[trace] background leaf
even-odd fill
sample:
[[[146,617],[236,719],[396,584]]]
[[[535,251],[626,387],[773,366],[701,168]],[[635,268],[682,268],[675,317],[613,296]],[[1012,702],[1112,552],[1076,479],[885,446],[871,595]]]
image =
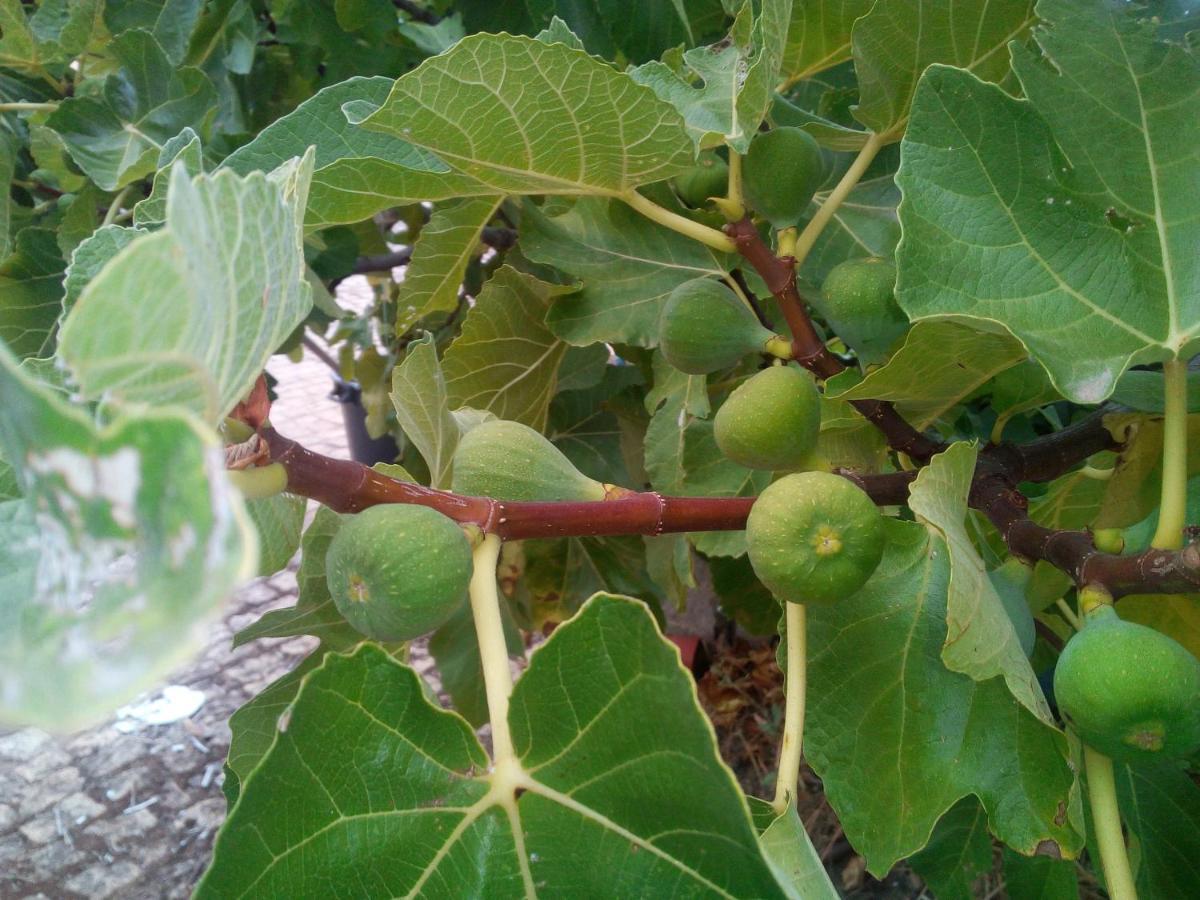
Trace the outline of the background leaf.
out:
[[[422,229],[413,249],[412,259],[397,290],[396,304],[398,308],[396,334],[403,334],[417,321],[435,311],[451,312],[458,306],[460,288],[468,263],[477,254],[480,232],[496,211],[502,198],[486,196],[466,199],[456,204],[438,207],[427,224]]]
[[[997,0],[983,4],[972,0],[880,0],[853,26],[852,43],[860,97],[853,116],[873,131],[895,141],[903,135],[917,83],[925,69],[933,63],[952,65],[972,72],[985,81],[1000,81],[1009,70],[1008,44],[1026,33],[1034,21],[1033,0]]]
[[[75,163],[100,187],[111,192],[153,171],[162,146],[187,126],[201,131],[205,118],[215,109],[216,93],[211,81],[198,68],[174,66],[154,37],[147,31],[131,30],[117,34],[108,49],[121,67],[106,79],[103,95],[67,98],[45,123],[60,135]]]
[[[653,223],[621,202],[598,198],[581,198],[564,211],[552,216],[527,203],[522,216],[520,246],[529,259],[561,269],[584,282],[580,290],[556,300],[546,321],[555,334],[572,344],[585,345],[600,341],[613,341],[645,347],[657,346],[659,318],[667,296],[677,285],[704,275],[724,276],[730,263],[724,256],[703,245]],[[654,199],[674,203],[659,195]]]
[[[551,298],[566,290],[504,266],[489,279],[465,319],[461,332],[442,357],[448,403],[451,408],[469,407],[494,413],[498,418],[520,422],[540,431],[544,427],[549,404],[555,391],[558,368],[568,346],[552,334],[544,323]]]

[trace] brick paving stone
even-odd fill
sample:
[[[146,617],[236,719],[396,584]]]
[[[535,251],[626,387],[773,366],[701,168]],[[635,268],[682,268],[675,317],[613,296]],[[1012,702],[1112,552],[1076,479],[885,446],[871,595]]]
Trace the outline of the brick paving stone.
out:
[[[65,886],[70,890],[96,900],[103,900],[114,895],[118,891],[135,881],[141,874],[139,867],[131,861],[123,861],[110,865],[98,864],[87,869],[66,881]]]

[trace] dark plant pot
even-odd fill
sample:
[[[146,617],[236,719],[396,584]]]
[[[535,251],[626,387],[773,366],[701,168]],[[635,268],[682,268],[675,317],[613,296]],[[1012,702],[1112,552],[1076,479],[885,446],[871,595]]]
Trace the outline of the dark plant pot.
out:
[[[391,435],[384,435],[379,438],[371,439],[366,427],[366,411],[361,402],[361,389],[357,382],[335,379],[330,397],[340,404],[348,443],[352,459],[369,467],[377,463],[394,463],[399,455],[399,448]]]

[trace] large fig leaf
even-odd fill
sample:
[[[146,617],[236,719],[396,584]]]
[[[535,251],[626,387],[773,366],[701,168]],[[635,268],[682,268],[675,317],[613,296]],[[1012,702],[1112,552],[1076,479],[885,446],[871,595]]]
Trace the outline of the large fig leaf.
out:
[[[744,798],[716,752],[712,730],[698,707],[691,679],[640,603],[601,594],[540,647],[513,694],[509,716],[521,771],[487,774],[488,759],[464,719],[430,705],[415,673],[368,644],[348,656],[331,655],[305,678],[297,699],[282,713],[270,751],[246,782],[217,843],[212,867],[198,888],[197,897],[261,896],[322,897],[352,892],[356,897],[435,896],[459,897],[636,896],[668,884],[676,895],[782,897],[758,845]]]
[[[241,178],[229,171],[189,178],[181,167],[174,168],[167,203],[167,225],[159,231],[139,237],[99,272],[88,284],[64,321],[58,349],[87,395],[141,403],[182,405],[216,423],[248,392],[271,356],[311,309],[311,288],[304,278],[301,223],[312,163],[312,153],[267,175],[257,173]]]
[[[1182,140],[1200,116],[1200,62],[1182,47],[1156,41],[1152,23],[1135,21],[1132,11],[1076,0],[1042,0],[1037,9],[1054,26],[1035,30],[1044,58],[1016,49],[1017,70],[1029,100],[1017,100],[961,71],[932,67],[919,88],[898,178],[902,191],[899,301],[911,317],[958,315],[1002,324],[1023,341],[1066,397],[1093,404],[1109,396],[1120,374],[1132,364],[1184,357],[1195,351],[1200,330],[1200,264],[1193,250],[1200,238],[1195,187],[1200,166],[1197,142]]]
[[[492,193],[527,194],[620,194],[645,183],[663,180],[685,169],[693,160],[693,144],[677,111],[627,75],[580,50],[519,36],[479,34],[464,38],[451,49],[399,78],[382,107],[360,102],[347,107],[349,116],[367,128],[382,131],[432,152],[457,171],[492,187]]]
[[[1016,698],[1035,715],[1051,726],[1054,720],[1013,625],[972,542],[967,529],[968,495],[974,473],[977,449],[960,441],[938,455],[919,473],[910,490],[912,511],[944,538],[949,552],[951,570],[947,593],[947,631],[941,656],[947,667],[981,682],[1001,675]]]
[[[925,845],[938,818],[964,796],[975,793],[987,812],[991,832],[1024,854],[1051,848],[1070,858],[1080,851],[1082,814],[1063,735],[1022,707],[999,677],[980,682],[948,669],[942,661],[951,565],[944,541],[922,525],[888,519],[888,542],[880,567],[862,590],[834,605],[813,607],[809,612],[810,687],[805,751],[853,845],[865,856],[870,870],[879,874]]]
[[[451,171],[447,165],[432,154],[395,137],[351,125],[341,107],[352,100],[382,105],[395,80],[381,77],[355,77],[322,90],[261,131],[254,139],[234,152],[221,165],[240,174],[272,170],[293,157],[303,156],[310,145],[315,149],[315,166],[306,218],[310,227],[360,221],[385,208],[415,201],[496,193],[474,179]]]
[[[102,429],[19,370],[7,349],[0,345],[0,449],[13,466],[24,498],[0,505],[0,684],[0,719],[10,723],[33,723],[56,730],[72,730],[100,718],[150,684],[196,649],[198,632],[238,582],[253,575],[256,559],[254,534],[238,496],[222,475],[223,457],[214,435],[185,413],[163,411],[114,421]]]

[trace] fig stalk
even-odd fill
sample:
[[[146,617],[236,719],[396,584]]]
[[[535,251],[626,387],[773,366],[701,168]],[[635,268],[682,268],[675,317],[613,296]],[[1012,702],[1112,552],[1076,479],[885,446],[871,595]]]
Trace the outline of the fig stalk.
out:
[[[1084,743],[1083,750],[1089,799],[1093,817],[1094,827],[1107,889],[1111,900],[1137,900],[1137,894],[1124,842],[1116,794],[1112,760]]]
[[[775,794],[772,805],[777,815],[782,815],[786,810],[789,802],[795,800],[798,792],[806,698],[806,606],[799,603],[784,603],[786,620],[787,666],[785,690],[785,716]]]
[[[630,190],[617,196],[635,210],[655,222],[721,252],[730,253],[736,252],[736,247],[732,240],[722,232],[674,212],[653,202],[635,190]]]
[[[886,143],[882,135],[871,133],[852,164],[802,231],[798,239],[794,255],[797,269],[801,266],[821,233],[842,203],[857,184],[875,157]]]
[[[509,700],[513,686],[499,604],[499,596],[496,573],[502,541],[496,534],[488,534],[473,550],[473,570],[468,591],[481,659],[492,737],[494,769],[504,770],[518,763],[508,723]]]
[[[1164,380],[1164,412],[1163,465],[1159,522],[1150,546],[1162,550],[1177,550],[1183,548],[1183,532],[1186,524],[1187,440],[1187,363],[1179,359],[1166,361],[1163,366]]]

